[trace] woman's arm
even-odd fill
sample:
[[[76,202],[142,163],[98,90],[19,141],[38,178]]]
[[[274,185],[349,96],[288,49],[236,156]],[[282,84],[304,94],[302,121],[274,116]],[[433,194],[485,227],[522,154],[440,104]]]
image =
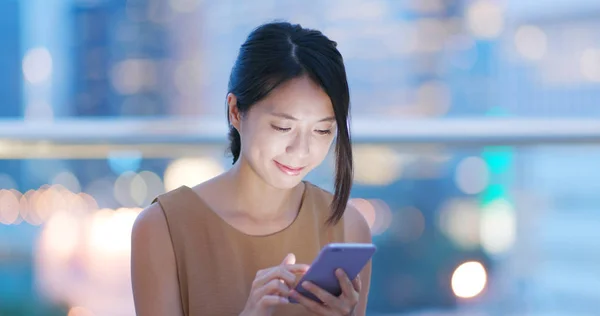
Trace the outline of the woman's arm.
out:
[[[372,243],[371,231],[364,217],[355,207],[350,204],[348,204],[344,217],[345,242],[364,243]],[[366,315],[367,300],[370,288],[371,272],[371,261],[368,263],[359,274],[361,282],[361,290],[359,294],[359,301],[355,310],[355,315],[360,316]]]
[[[158,203],[154,203],[139,214],[132,228],[131,251],[131,273],[136,315],[140,316],[167,315],[179,316],[183,314],[181,303],[175,257],[165,217],[161,207]]]

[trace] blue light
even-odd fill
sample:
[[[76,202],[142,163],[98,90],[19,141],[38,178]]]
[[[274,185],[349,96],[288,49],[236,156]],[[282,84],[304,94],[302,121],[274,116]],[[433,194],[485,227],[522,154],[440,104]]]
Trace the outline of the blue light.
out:
[[[125,172],[131,171],[132,172],[136,172],[139,170],[143,157],[141,152],[137,151],[120,151],[118,152],[113,152],[108,155],[107,161],[111,169],[115,174],[119,175]]]

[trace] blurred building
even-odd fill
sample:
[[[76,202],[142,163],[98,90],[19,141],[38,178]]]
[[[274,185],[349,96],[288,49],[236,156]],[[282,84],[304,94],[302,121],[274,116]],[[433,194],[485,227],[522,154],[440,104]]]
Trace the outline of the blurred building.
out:
[[[158,19],[167,2],[139,0],[140,1],[73,1],[70,8],[72,48],[72,93],[69,98],[72,116],[91,119],[163,117],[172,113],[173,75],[173,52],[168,25]],[[101,186],[112,185],[120,173],[127,171],[137,171],[141,157],[134,153],[128,153],[115,153],[116,158],[110,161],[100,160],[72,161],[70,164],[83,190],[91,190],[104,196],[103,207],[119,207],[108,187],[103,190]],[[115,168],[115,164],[118,164],[124,168]],[[155,170],[164,171],[164,166]]]
[[[520,184],[513,189],[522,208],[519,213],[520,231],[519,243],[515,249],[515,254],[505,267],[506,278],[513,280],[513,304],[519,304],[523,308],[547,313],[572,314],[587,314],[596,309],[600,299],[599,256],[588,251],[596,247],[600,236],[596,227],[600,220],[596,207],[600,202],[599,188],[596,180],[600,175],[597,162],[600,158],[598,146],[563,147],[550,146],[521,150],[519,162],[515,167],[515,182]],[[597,104],[600,97],[600,37],[598,33],[600,10],[600,2],[587,0],[567,1],[558,0],[542,10],[528,2],[510,1],[509,12],[511,19],[504,36],[499,39],[501,46],[499,62],[495,71],[497,98],[504,108],[504,115],[540,118],[600,118],[600,108]],[[522,187],[536,187],[536,195],[523,194]],[[537,208],[536,202],[545,206]]]
[[[0,37],[3,44],[3,48],[0,52],[0,69],[3,69],[0,73],[0,99],[4,101],[0,108],[0,117],[6,118],[9,117],[18,117],[22,115],[22,90],[21,49],[20,33],[14,31],[20,29],[20,8],[19,1],[15,0],[9,0],[0,2]]]
[[[0,106],[0,119],[4,119],[17,118],[23,115],[22,102],[22,97],[23,89],[22,84],[21,41],[19,32],[14,31],[20,29],[20,5],[18,0],[9,0],[0,2],[0,40],[2,43],[2,48],[0,51],[0,73],[0,99],[2,103]],[[21,176],[21,162],[12,160],[0,160],[0,188],[8,189],[13,188],[19,188]]]
[[[82,1],[74,1],[71,9],[72,25],[73,68],[75,72],[72,78],[73,90],[72,104],[74,116],[160,116],[168,114],[168,91],[164,82],[170,78],[165,75],[170,48],[166,26],[149,21],[148,14],[151,1],[100,1],[96,2]]]
[[[17,118],[23,115],[22,103],[23,86],[21,43],[20,33],[16,30],[21,30],[21,18],[20,1],[16,0],[0,1],[0,58],[0,120]],[[26,246],[22,243],[12,244],[11,240],[25,237],[27,235],[15,229],[8,229],[0,218],[0,278],[2,285],[0,289],[0,309],[3,301],[23,301],[23,297],[29,297],[33,294],[30,286],[32,276],[29,271],[32,266],[28,262],[28,253],[19,248]],[[22,183],[22,162],[17,160],[0,160],[0,189],[19,189]],[[11,263],[8,259],[14,256],[19,264]],[[27,242],[31,242],[31,238],[27,238]]]

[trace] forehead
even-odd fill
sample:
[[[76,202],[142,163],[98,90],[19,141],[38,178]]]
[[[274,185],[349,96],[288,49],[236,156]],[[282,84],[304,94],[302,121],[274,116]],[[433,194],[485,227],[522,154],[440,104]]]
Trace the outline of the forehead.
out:
[[[325,116],[332,116],[334,112],[331,101],[329,97],[322,88],[306,76],[292,79],[282,84],[275,89],[265,98],[259,102],[263,111],[268,112],[280,112],[292,115],[301,118],[316,118],[321,119]]]

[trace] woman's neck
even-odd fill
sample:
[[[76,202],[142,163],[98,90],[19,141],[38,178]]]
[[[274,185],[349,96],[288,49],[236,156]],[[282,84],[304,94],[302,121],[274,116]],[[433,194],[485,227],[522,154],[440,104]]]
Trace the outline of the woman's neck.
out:
[[[304,184],[302,183],[290,189],[282,189],[274,187],[266,182],[254,172],[250,166],[243,160],[239,160],[232,168],[222,176],[231,190],[231,207],[239,216],[245,217],[255,223],[266,222],[287,221],[296,217],[299,205],[300,205],[304,189]]]

